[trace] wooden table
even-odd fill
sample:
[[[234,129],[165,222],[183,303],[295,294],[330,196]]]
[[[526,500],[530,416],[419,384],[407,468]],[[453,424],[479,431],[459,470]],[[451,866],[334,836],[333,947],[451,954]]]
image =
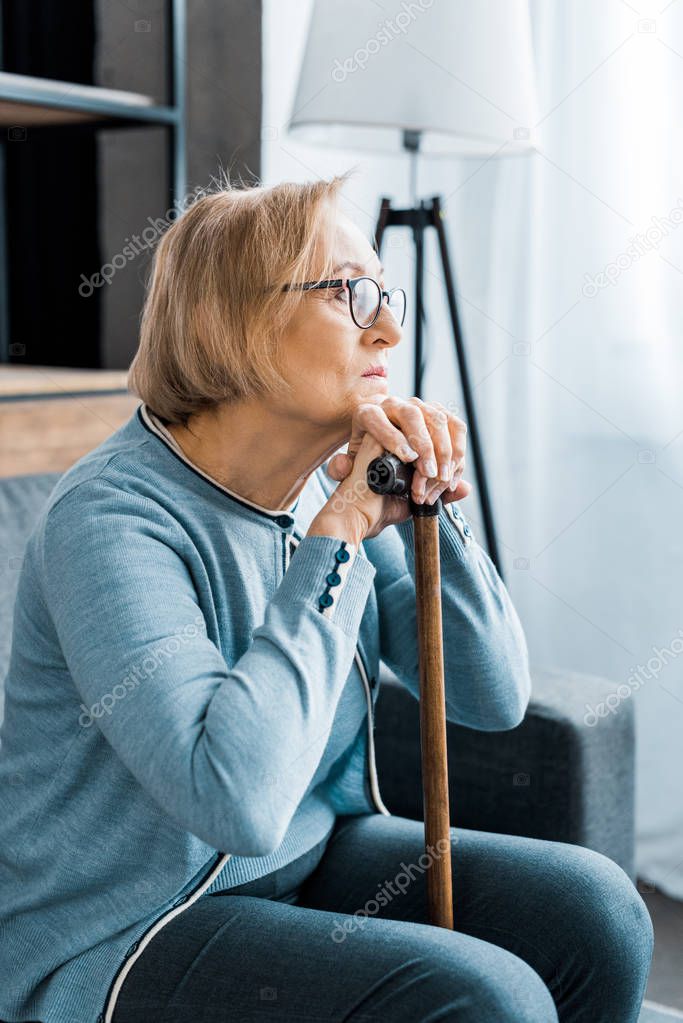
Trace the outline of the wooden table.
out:
[[[126,389],[126,371],[81,369],[54,367],[1,365],[0,370],[0,476],[14,476],[42,472],[65,471],[75,461],[104,440],[127,420],[141,402]]]

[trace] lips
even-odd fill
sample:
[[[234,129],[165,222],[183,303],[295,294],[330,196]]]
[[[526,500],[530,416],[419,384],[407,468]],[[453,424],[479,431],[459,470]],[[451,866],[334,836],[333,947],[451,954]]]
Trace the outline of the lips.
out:
[[[382,366],[372,366],[361,375],[364,377],[370,377],[375,376],[379,377],[386,378],[387,374],[386,367]]]

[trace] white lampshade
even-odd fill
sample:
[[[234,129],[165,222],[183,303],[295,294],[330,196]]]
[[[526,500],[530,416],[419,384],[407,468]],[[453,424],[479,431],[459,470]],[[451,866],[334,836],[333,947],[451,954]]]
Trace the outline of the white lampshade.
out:
[[[420,151],[437,155],[489,156],[497,151],[502,156],[534,149],[534,124],[538,121],[530,21],[527,0],[382,0],[381,6],[370,0],[315,0],[289,130],[303,141],[348,148],[401,151],[404,130],[421,131]]]

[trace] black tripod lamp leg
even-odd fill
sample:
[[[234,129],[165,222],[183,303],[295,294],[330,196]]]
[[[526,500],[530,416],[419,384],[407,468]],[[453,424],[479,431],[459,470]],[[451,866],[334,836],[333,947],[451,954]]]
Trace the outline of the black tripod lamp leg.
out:
[[[443,215],[439,196],[433,198],[434,226],[436,230],[446,286],[448,304],[452,327],[468,427],[468,440],[473,452],[478,489],[486,542],[489,555],[502,579],[502,566],[497,542],[483,454],[465,349],[458,311],[452,270]]]

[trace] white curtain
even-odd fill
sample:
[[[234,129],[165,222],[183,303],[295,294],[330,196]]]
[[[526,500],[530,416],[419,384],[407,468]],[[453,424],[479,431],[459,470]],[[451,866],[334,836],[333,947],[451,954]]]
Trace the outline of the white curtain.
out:
[[[615,0],[530,0],[540,100],[539,152],[528,159],[422,161],[418,179],[419,194],[444,196],[458,292],[507,583],[525,626],[534,664],[584,671],[604,678],[602,712],[619,713],[632,702],[637,718],[637,867],[640,875],[668,894],[683,898],[683,803],[679,797],[683,761],[683,403],[678,396],[683,374],[683,3]],[[370,235],[381,194],[400,204],[410,201],[406,160],[304,146],[285,135],[311,5],[297,0],[265,0],[263,176],[266,183],[326,176],[357,164],[360,172],[347,191],[347,210]],[[435,244],[427,253],[428,365],[424,395],[460,407],[453,348]],[[388,282],[406,285],[411,300],[413,265],[409,232],[391,230],[383,254]],[[411,393],[410,319],[403,344],[393,354],[392,383],[397,393]],[[463,507],[484,542],[476,500],[472,495]],[[586,711],[587,727],[602,728],[598,702]]]

